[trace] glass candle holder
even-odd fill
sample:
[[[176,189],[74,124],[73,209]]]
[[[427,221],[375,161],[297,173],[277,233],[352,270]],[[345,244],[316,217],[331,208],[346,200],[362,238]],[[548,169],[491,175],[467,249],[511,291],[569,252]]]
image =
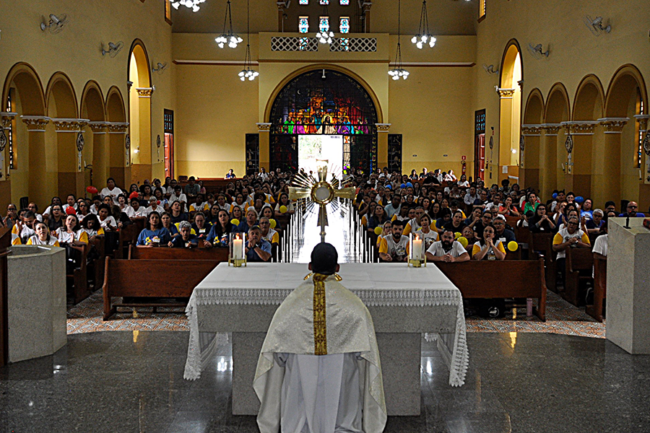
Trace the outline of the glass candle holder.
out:
[[[409,258],[408,262],[409,266],[417,267],[421,267],[423,263],[426,267],[426,263],[425,244],[424,239],[413,233],[409,233]]]
[[[229,233],[229,245],[228,264],[236,267],[247,266],[246,253],[245,254],[246,237],[246,233]]]

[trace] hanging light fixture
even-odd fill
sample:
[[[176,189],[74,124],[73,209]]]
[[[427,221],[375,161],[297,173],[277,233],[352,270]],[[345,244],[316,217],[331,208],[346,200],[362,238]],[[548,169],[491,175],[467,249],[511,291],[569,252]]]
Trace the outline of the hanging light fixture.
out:
[[[419,27],[418,34],[414,36],[410,41],[416,45],[418,49],[421,49],[428,44],[430,47],[434,47],[436,42],[436,38],[430,34],[429,30],[428,15],[427,9],[426,0],[423,0],[422,8]]]
[[[204,3],[207,0],[172,0],[171,3],[172,7],[173,7],[178,10],[179,6],[183,5],[184,6],[193,10],[193,12],[198,12],[200,8],[200,4]]]
[[[409,72],[402,68],[401,43],[401,0],[398,0],[398,38],[396,58],[394,68],[388,71],[388,73],[392,78],[394,80],[398,80],[402,77],[405,81],[408,78]]]
[[[323,13],[319,20],[319,31],[316,36],[320,43],[327,44],[332,44],[334,37],[334,33],[330,30],[330,26],[328,10],[328,2],[323,3]]]
[[[226,45],[231,48],[236,48],[238,44],[244,40],[233,32],[232,23],[231,2],[228,0],[226,10],[224,21],[223,33],[215,39],[219,47],[222,48]]]
[[[249,6],[250,0],[247,0],[247,42],[245,60],[244,69],[237,74],[242,82],[247,80],[252,81],[259,75],[259,72],[252,70],[251,67],[252,62],[251,58],[250,49],[250,8]]]

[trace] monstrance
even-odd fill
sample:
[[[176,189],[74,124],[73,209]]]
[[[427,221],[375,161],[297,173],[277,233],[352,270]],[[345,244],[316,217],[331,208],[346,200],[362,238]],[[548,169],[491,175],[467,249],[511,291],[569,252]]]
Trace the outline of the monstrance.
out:
[[[325,228],[328,224],[327,214],[327,210],[326,206],[338,197],[343,198],[353,199],[355,194],[355,188],[351,187],[339,188],[347,180],[340,181],[334,175],[331,181],[327,180],[328,169],[326,160],[323,165],[319,166],[317,172],[318,182],[312,177],[300,172],[295,176],[289,189],[289,198],[293,200],[306,198],[319,205],[319,213],[318,224],[321,228],[321,242],[325,242]]]

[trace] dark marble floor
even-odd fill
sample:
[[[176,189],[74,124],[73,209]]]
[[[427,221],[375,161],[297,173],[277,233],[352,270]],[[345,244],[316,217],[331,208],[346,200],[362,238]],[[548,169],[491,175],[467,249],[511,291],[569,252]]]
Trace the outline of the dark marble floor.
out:
[[[482,334],[469,334],[470,364],[466,385],[460,388],[452,388],[447,384],[448,373],[432,344],[423,343],[422,395],[423,409],[420,417],[390,417],[385,432],[635,432],[650,431],[650,357],[629,355],[605,340],[545,334]],[[257,432],[254,417],[237,417],[230,415],[231,359],[226,347],[197,382],[182,380],[188,334],[183,332],[105,332],[69,336],[68,345],[53,356],[19,363],[0,369],[0,432]]]

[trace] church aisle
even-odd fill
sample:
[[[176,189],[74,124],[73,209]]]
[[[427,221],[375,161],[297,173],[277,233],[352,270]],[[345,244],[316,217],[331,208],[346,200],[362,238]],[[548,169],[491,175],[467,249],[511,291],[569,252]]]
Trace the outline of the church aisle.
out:
[[[468,339],[471,355],[466,385],[455,389],[448,385],[448,372],[434,344],[423,341],[421,379],[423,408],[420,417],[389,417],[385,433],[458,432],[579,432],[587,430],[602,432],[646,431],[650,421],[650,376],[643,373],[650,370],[650,357],[631,356],[605,340],[541,334],[520,334],[514,342],[507,334],[487,333],[469,333]],[[70,336],[68,345],[53,355],[0,368],[0,431],[57,433],[70,431],[95,432],[258,432],[254,416],[231,416],[232,359],[229,345],[220,350],[198,381],[184,381],[183,376],[187,347],[187,334],[183,332],[105,332]]]

